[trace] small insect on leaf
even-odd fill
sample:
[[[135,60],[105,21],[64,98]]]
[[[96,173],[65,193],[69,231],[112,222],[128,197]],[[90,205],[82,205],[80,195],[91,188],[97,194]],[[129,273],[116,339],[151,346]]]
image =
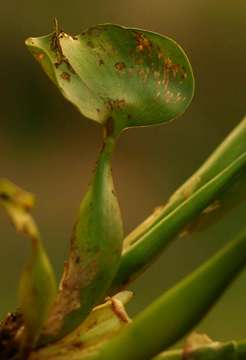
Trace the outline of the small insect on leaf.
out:
[[[47,317],[56,292],[56,283],[54,273],[41,240],[40,235],[34,220],[29,212],[34,205],[34,199],[33,195],[25,191],[6,179],[0,180],[0,203],[5,209],[17,231],[19,233],[29,238],[32,243],[32,250],[31,255],[24,267],[20,280],[19,294],[20,300],[20,307],[23,314],[25,326],[23,334],[23,346],[32,347],[36,342],[41,330],[43,324]]]
[[[51,345],[42,348],[35,354],[34,359],[60,359],[59,355],[64,353],[66,359],[82,359],[87,358],[86,354],[89,354],[92,348],[93,351],[112,338],[116,335],[132,321],[129,318],[125,309],[125,305],[130,301],[133,295],[131,291],[123,291],[111,297],[106,299],[104,303],[97,306],[93,309],[85,321],[76,329],[65,337]]]

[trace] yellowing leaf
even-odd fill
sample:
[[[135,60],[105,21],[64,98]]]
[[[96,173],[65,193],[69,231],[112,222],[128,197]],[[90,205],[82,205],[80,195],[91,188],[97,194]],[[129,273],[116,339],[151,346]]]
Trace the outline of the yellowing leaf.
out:
[[[43,324],[47,317],[56,293],[56,283],[54,273],[45,250],[41,241],[38,229],[32,217],[29,212],[34,204],[34,197],[30,194],[9,181],[4,179],[0,181],[0,203],[6,210],[13,224],[18,232],[30,238],[32,245],[32,252],[30,257],[25,265],[21,276],[19,292],[20,298],[20,307],[23,314],[25,326],[23,337],[23,346],[32,347],[36,342],[41,330]]]

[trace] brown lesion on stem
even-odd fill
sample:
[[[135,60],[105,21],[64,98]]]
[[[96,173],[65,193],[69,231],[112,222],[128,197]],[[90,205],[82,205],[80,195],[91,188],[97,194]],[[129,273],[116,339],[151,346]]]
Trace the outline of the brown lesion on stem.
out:
[[[104,128],[104,138],[105,138],[113,134],[114,130],[114,119],[111,117],[110,116],[107,120],[107,121]]]
[[[121,110],[126,106],[126,102],[125,99],[109,99],[106,101],[106,105],[111,112],[115,110]]]
[[[97,263],[98,265],[98,254],[95,254],[94,257],[89,260],[87,264],[84,263],[84,259],[81,253],[76,247],[75,240],[76,224],[75,224],[73,236],[71,242],[70,256],[66,263],[65,261],[63,275],[60,284],[58,293],[52,308],[48,319],[44,327],[43,332],[43,336],[56,336],[63,326],[65,318],[71,313],[77,310],[82,306],[82,296],[81,296],[83,289],[87,287],[95,277],[98,272]]]

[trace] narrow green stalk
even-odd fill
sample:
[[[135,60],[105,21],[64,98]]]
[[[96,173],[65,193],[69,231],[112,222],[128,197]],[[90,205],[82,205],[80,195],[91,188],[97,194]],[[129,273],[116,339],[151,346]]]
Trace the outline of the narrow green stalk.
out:
[[[165,217],[199,189],[233,162],[239,156],[246,151],[246,118],[244,118],[218,147],[201,167],[177,190],[171,197],[166,205],[160,210],[154,213],[128,235],[124,242],[124,248],[127,249],[138,240],[148,231]]]
[[[93,354],[89,359],[111,360],[109,359],[126,360],[148,359],[169,347],[181,338],[197,324],[207,312],[237,275],[243,268],[246,262],[246,229],[237,238],[232,241],[190,275],[183,280],[177,285],[165,293],[145,310],[115,338],[110,342],[105,344],[98,352]]]
[[[235,160],[231,164],[200,188],[186,200],[176,207],[166,216],[144,233],[139,240],[124,252],[121,261],[120,267],[112,287],[112,292],[116,291],[119,288],[133,279],[148,266],[183,228],[187,224],[205,208],[211,202],[232,178],[236,174],[241,170],[245,168],[246,160],[246,151]]]

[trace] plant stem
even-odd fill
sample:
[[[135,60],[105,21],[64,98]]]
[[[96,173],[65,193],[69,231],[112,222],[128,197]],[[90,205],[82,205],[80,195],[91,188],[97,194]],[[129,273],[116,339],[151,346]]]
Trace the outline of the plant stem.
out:
[[[143,234],[139,240],[123,253],[120,267],[112,287],[114,293],[119,288],[133,279],[148,266],[183,228],[187,224],[205,208],[209,205],[209,204],[227,184],[246,164],[246,150],[239,157],[220,173],[200,188],[186,200],[179,205],[171,212]]]
[[[246,262],[246,229],[237,238],[232,241],[190,275],[183,280],[177,285],[165,293],[145,310],[115,338],[111,341],[102,346],[98,353],[91,359],[110,360],[108,359],[129,360],[148,359],[172,345],[181,338],[198,323],[225,290],[235,277],[243,268]]]
[[[242,153],[246,151],[246,118],[244,118],[217,148],[205,162],[170,198],[166,206],[163,207],[161,211],[152,215],[148,218],[127,236],[124,242],[124,248],[127,249],[139,239],[143,236],[145,232],[151,228],[159,222],[190,196],[203,186],[215,176],[219,174],[222,171],[241,155]]]
[[[115,194],[111,168],[111,161],[112,155],[116,142],[116,138],[110,134],[105,137],[103,147],[99,155],[92,181],[86,193],[81,202],[78,217],[74,229],[73,235],[71,239],[69,257],[65,266],[57,297],[44,328],[39,344],[44,344],[48,342],[53,342],[65,336],[81,324],[89,314],[93,307],[102,301],[105,297],[119,266],[122,249],[123,233],[121,216],[117,198]]]

